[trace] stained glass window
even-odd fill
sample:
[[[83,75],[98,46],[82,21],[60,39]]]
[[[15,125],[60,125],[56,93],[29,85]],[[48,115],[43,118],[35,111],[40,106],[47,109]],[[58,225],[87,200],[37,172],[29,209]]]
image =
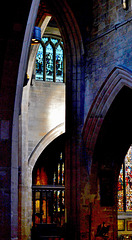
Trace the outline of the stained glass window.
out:
[[[125,176],[126,192],[126,211],[132,211],[132,147],[129,148],[131,149],[129,149],[127,154],[125,158]]]
[[[43,49],[42,45],[39,45],[39,47],[36,57],[36,80],[42,80],[43,78]]]
[[[60,212],[60,199],[61,201],[60,195],[60,191],[57,191],[57,212]]]
[[[62,185],[64,185],[64,162],[62,165]]]
[[[64,46],[61,38],[52,38],[48,36],[44,36],[41,41],[36,57],[36,80],[48,81],[53,82],[64,82],[64,70],[63,72],[64,64]]]
[[[55,44],[59,41],[56,39],[55,39],[51,38],[51,42],[54,44]]]
[[[46,81],[53,81],[53,46],[52,48],[51,44],[48,44],[46,48]]]
[[[63,50],[61,46],[62,45],[58,45],[57,49],[56,50],[56,82],[63,82]]]
[[[132,211],[132,147],[131,145],[125,157],[124,163],[122,165],[119,176],[118,183],[118,211],[124,211],[129,212],[127,211]]]
[[[42,38],[42,40],[44,43],[48,42],[48,38],[47,37],[43,37],[45,38]]]
[[[61,171],[60,167],[60,163],[58,163],[58,184],[60,184],[61,180],[61,176],[60,169]]]
[[[120,171],[118,182],[118,209],[119,211],[123,211],[124,207],[123,206],[123,195],[124,191],[123,190],[123,164],[122,167]]]

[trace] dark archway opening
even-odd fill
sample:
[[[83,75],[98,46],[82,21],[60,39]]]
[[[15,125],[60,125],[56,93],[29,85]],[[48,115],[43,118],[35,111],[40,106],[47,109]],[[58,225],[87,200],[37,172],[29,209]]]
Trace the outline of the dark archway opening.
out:
[[[35,165],[33,170],[32,177],[32,226],[33,224],[32,231],[32,239],[39,239],[47,237],[47,239],[53,238],[56,239],[60,238],[63,239],[64,232],[63,231],[63,227],[65,223],[65,170],[64,172],[65,166],[65,134],[64,133],[47,146],[47,148],[42,152]]]
[[[65,143],[65,142],[65,134],[62,134],[62,135],[58,137],[48,145],[44,151],[42,152],[35,165],[33,170],[32,177],[32,184],[37,186],[37,170],[40,169],[44,168],[46,176],[45,180],[45,184],[44,181],[44,179],[40,179],[40,183],[38,185],[53,185],[62,184],[62,179],[60,179],[60,183],[55,182],[54,179],[54,173],[55,171],[58,167],[58,159],[60,159],[60,154],[61,152],[62,154],[62,158],[64,159],[61,159],[64,162]]]
[[[132,113],[131,109],[132,97],[132,91],[129,87],[124,86],[117,95],[110,107],[105,117],[102,125],[100,131],[96,144],[94,154],[94,162],[98,163],[98,174],[100,181],[100,190],[101,206],[113,206],[116,202],[116,196],[117,178],[126,153],[131,144],[132,140],[132,130],[131,125]]]

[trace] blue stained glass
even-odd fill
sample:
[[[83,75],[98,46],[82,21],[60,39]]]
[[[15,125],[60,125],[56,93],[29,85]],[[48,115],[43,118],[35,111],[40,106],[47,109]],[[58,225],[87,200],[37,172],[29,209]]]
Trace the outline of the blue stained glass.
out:
[[[64,75],[63,70],[64,53],[63,48],[63,43],[62,41],[55,38],[45,37],[42,38],[43,44],[41,45],[40,43],[36,57],[36,80],[54,81],[59,82],[63,82]],[[43,79],[44,78],[46,79]]]
[[[43,48],[41,44],[40,43],[36,57],[36,80],[43,80]]]
[[[50,43],[49,43],[46,48],[46,81],[53,81],[53,68],[54,70],[53,65],[53,49]]]
[[[56,49],[56,82],[63,82],[63,50],[61,46],[59,44],[58,47]]]
[[[51,41],[54,45],[59,42],[58,41],[57,39],[53,39],[52,37]]]
[[[45,43],[49,40],[47,39],[49,38],[45,37],[41,39],[43,40],[42,41]]]

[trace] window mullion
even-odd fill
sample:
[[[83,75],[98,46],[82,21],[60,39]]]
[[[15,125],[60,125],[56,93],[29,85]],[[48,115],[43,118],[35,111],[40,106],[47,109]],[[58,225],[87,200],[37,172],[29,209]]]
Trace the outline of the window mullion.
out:
[[[53,65],[54,69],[53,74],[53,82],[56,82],[56,50],[54,46],[53,51]]]
[[[43,80],[46,81],[46,47],[44,45],[43,50]]]
[[[42,38],[41,44],[42,48],[39,49],[37,54],[36,57],[36,62],[37,62],[35,70],[37,72],[36,77],[36,80],[50,81],[53,82],[64,82],[65,65],[64,52],[64,47],[61,39],[55,37],[51,38],[50,36]],[[58,50],[59,45],[61,47],[59,48]],[[60,48],[61,48],[63,50],[61,51]],[[48,45],[48,49],[47,51],[47,47]],[[42,53],[42,49],[43,47],[43,51]],[[48,56],[49,54],[49,58],[48,60]],[[63,62],[62,64],[62,60],[63,58]],[[63,68],[62,66],[63,63]],[[42,66],[42,71],[41,69]],[[43,57],[42,55],[43,53]],[[40,54],[40,58],[39,56]],[[58,59],[59,57],[59,61]],[[37,68],[37,71],[36,70]]]

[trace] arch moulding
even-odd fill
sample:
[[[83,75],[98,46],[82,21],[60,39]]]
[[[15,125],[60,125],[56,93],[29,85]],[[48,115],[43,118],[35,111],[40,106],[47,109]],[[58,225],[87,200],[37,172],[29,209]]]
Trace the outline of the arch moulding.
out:
[[[28,165],[29,165],[32,170],[38,158],[42,152],[51,142],[64,133],[65,133],[65,124],[63,123],[61,124],[60,124],[45,135],[37,145],[31,154],[28,160]]]
[[[105,81],[102,85],[93,103],[86,119],[86,121],[83,130],[83,138],[87,151],[89,157],[92,158],[94,150],[98,135],[104,119],[113,101],[123,86],[128,86],[126,87],[132,88],[132,71],[121,66],[116,66],[111,72],[108,76]]]

